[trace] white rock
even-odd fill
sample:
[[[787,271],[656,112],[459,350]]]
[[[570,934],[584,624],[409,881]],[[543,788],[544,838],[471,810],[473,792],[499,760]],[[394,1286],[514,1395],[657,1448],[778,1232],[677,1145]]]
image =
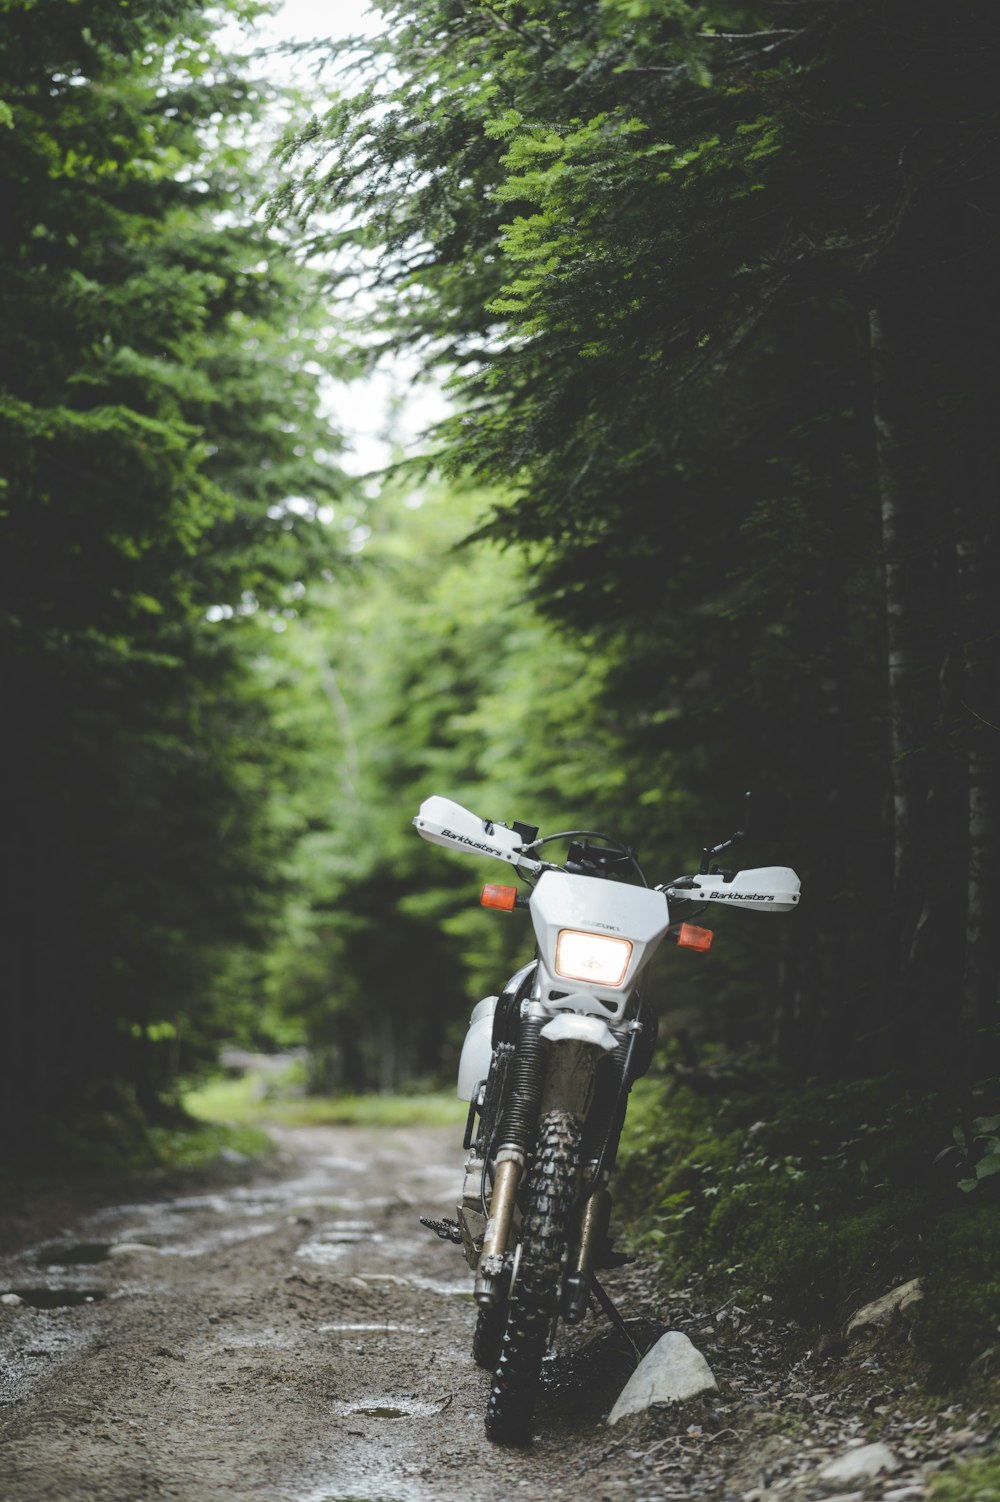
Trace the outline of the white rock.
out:
[[[921,1281],[918,1277],[896,1288],[887,1294],[863,1307],[854,1314],[847,1325],[847,1334],[869,1327],[887,1324],[897,1312],[902,1313],[923,1298]]]
[[[901,1462],[883,1442],[876,1442],[848,1450],[840,1456],[828,1462],[819,1470],[817,1479],[822,1484],[841,1490],[872,1479],[881,1474],[890,1474],[900,1469]]]
[[[657,1403],[679,1402],[716,1388],[717,1383],[705,1358],[685,1335],[678,1331],[668,1331],[643,1358],[623,1390],[609,1415],[608,1424],[614,1424],[626,1415],[642,1411]]]
[[[11,1306],[17,1306],[22,1305],[24,1301],[20,1296],[13,1292],[5,1292],[0,1297],[0,1303]]]
[[[124,1242],[109,1246],[108,1256],[122,1256],[141,1253],[149,1253],[158,1254],[159,1248],[151,1245],[135,1242]]]

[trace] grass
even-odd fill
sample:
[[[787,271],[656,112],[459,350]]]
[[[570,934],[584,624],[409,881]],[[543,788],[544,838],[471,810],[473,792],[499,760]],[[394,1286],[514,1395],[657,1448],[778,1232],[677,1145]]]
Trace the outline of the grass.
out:
[[[36,1132],[18,1154],[9,1153],[0,1173],[0,1196],[21,1194],[26,1183],[118,1179],[141,1179],[175,1173],[201,1175],[221,1169],[229,1173],[272,1151],[268,1135],[257,1123],[194,1120],[175,1109],[164,1113],[159,1121],[150,1122],[128,1090],[107,1090],[98,1098],[85,1103],[65,1122],[54,1124],[47,1133]]]
[[[204,1170],[222,1162],[236,1163],[265,1156],[272,1147],[266,1132],[257,1126],[200,1122],[193,1127],[169,1128],[155,1126],[148,1129],[148,1137],[157,1165],[170,1170]]]
[[[995,1502],[1000,1493],[1000,1456],[994,1454],[958,1462],[953,1471],[935,1478],[929,1493],[929,1502]]]
[[[320,1098],[291,1093],[302,1086],[295,1077],[252,1072],[237,1078],[219,1076],[190,1090],[153,1123],[140,1108],[132,1091],[115,1084],[104,1085],[79,1107],[68,1121],[54,1124],[47,1133],[34,1132],[0,1162],[0,1230],[4,1229],[6,1205],[22,1205],[28,1198],[51,1189],[119,1194],[172,1186],[244,1182],[257,1164],[275,1155],[269,1125],[308,1126],[346,1124],[375,1127],[449,1126],[459,1142],[468,1107],[446,1092],[390,1096],[373,1095]]]
[[[101,1087],[66,1123],[57,1124],[46,1137],[36,1132],[17,1155],[9,1151],[0,1170],[0,1197],[21,1193],[26,1179],[37,1181],[75,1176],[140,1178],[147,1175],[237,1173],[274,1150],[267,1127],[348,1124],[373,1127],[452,1126],[460,1138],[468,1107],[449,1093],[313,1097],[301,1093],[301,1077],[294,1068],[281,1075],[249,1072],[239,1077],[217,1076],[185,1092],[177,1108],[151,1123],[129,1090],[114,1086]]]
[[[329,1098],[290,1093],[294,1080],[285,1076],[269,1077],[250,1071],[237,1078],[217,1077],[187,1092],[182,1103],[190,1116],[203,1123],[265,1128],[269,1124],[285,1126],[310,1126],[349,1124],[374,1127],[457,1126],[465,1122],[468,1106],[448,1091],[403,1095],[340,1095]]]

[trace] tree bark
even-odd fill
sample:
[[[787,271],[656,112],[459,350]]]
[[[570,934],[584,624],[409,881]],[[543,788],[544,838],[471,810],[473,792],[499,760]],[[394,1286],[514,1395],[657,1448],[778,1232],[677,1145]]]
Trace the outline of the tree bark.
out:
[[[997,915],[1000,910],[1000,695],[997,690],[996,657],[1000,634],[1000,612],[997,607],[996,527],[982,470],[997,473],[992,454],[982,454],[973,479],[978,493],[962,496],[958,502],[959,532],[957,547],[962,649],[961,714],[966,747],[968,842],[968,867],[959,1051],[966,1073],[983,1074],[990,1066],[984,1054],[984,1031],[997,1023],[1000,942]],[[982,450],[996,447],[989,418],[985,428],[977,424],[974,439]],[[987,1046],[995,1068],[998,1039],[994,1036]]]
[[[892,793],[893,885],[891,906],[893,951],[889,968],[888,1021],[895,1026],[897,1046],[916,1060],[926,1043],[927,977],[922,973],[922,956],[935,929],[937,894],[933,873],[936,825],[943,818],[939,795],[936,808],[932,748],[938,691],[930,620],[935,595],[931,544],[914,453],[919,404],[912,398],[912,371],[904,354],[904,317],[889,298],[869,310],[874,431],[883,556],[886,681]]]

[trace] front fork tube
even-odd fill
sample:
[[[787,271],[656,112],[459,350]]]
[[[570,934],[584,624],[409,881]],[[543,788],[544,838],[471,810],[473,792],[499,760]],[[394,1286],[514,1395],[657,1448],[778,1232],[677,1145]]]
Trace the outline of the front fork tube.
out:
[[[535,1134],[545,1069],[545,1047],[540,1035],[546,1019],[545,1011],[535,1003],[528,1003],[521,1015],[517,1045],[511,1066],[510,1092],[498,1128],[498,1146],[489,1212],[475,1283],[475,1300],[481,1308],[494,1307],[505,1295],[509,1280],[512,1229],[517,1196],[529,1150]]]
[[[611,1196],[605,1184],[601,1183],[592,1190],[581,1206],[576,1239],[570,1250],[568,1270],[563,1287],[561,1314],[568,1324],[578,1324],[585,1317],[588,1307],[593,1273],[598,1253],[603,1249],[607,1242],[612,1206]]]
[[[522,1025],[523,1070],[520,1097],[505,1117],[504,1126],[510,1128],[509,1137],[533,1138],[539,1116],[557,1108],[584,1118],[592,1100],[598,1053],[592,1045],[566,1041],[550,1046],[539,1037],[546,1013],[529,1008]],[[475,1282],[475,1300],[482,1309],[496,1306],[508,1288],[514,1211],[524,1171],[529,1141],[508,1141],[498,1150],[489,1215]],[[599,1191],[589,1197],[587,1207],[594,1201],[594,1211],[586,1225],[594,1225],[582,1240],[588,1267],[595,1247],[601,1244],[610,1210],[610,1197],[604,1191],[608,1206],[605,1213]],[[601,1213],[604,1217],[604,1231],[599,1230]]]
[[[505,1257],[518,1187],[523,1171],[523,1164],[511,1157],[497,1165],[490,1216],[479,1261],[475,1286],[475,1299],[480,1308],[494,1307],[507,1288]],[[575,1241],[570,1253],[562,1300],[561,1313],[568,1324],[579,1323],[585,1316],[589,1300],[592,1275],[598,1253],[606,1244],[612,1207],[611,1195],[603,1183],[592,1191],[582,1204]]]
[[[524,1156],[516,1148],[500,1149],[497,1159],[488,1219],[475,1281],[475,1300],[481,1308],[490,1308],[497,1304],[506,1288],[505,1257],[509,1244],[517,1194],[524,1168]]]

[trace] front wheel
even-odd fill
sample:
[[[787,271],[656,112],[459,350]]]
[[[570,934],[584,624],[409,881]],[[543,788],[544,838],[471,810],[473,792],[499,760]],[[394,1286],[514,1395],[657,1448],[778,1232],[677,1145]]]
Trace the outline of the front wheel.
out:
[[[554,1110],[541,1118],[522,1231],[517,1277],[509,1297],[506,1327],[488,1403],[485,1425],[487,1437],[500,1443],[518,1445],[529,1441],[542,1363],[558,1307],[569,1222],[576,1192],[581,1126],[579,1118],[566,1112]]]
[[[506,1298],[502,1298],[495,1306],[478,1310],[473,1342],[473,1359],[477,1365],[486,1370],[492,1371],[496,1366],[500,1356],[508,1311]]]

